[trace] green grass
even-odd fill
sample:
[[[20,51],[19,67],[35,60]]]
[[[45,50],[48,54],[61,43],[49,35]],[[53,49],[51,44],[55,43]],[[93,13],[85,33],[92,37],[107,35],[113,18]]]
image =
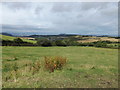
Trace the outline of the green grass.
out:
[[[3,35],[0,34],[0,38],[2,38],[4,40],[11,40],[12,41],[16,38],[18,37],[15,37]],[[23,41],[32,43],[36,43],[36,41],[26,39],[22,39]]]
[[[3,80],[2,84],[3,88],[51,88],[117,88],[118,86],[118,81],[117,83],[118,77],[118,50],[116,49],[97,48],[89,47],[8,47],[4,46],[3,48],[2,46],[3,53],[2,51],[3,63]],[[55,70],[55,72],[51,73],[45,70],[43,66],[44,56],[60,56],[67,57],[68,60],[66,66],[64,66],[62,70]],[[28,64],[35,62],[35,61],[39,61],[41,63],[41,67],[39,71],[38,71],[34,74],[32,74],[32,71],[29,71],[29,66],[26,66],[26,64],[30,65]],[[18,68],[18,71],[16,72],[13,71],[13,66]],[[18,73],[17,74],[17,75],[14,74]],[[16,66],[14,65],[17,64]]]

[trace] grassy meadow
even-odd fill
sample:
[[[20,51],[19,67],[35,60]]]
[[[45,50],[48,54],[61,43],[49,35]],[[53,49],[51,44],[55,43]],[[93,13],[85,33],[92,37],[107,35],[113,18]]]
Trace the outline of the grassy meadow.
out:
[[[3,67],[2,74],[2,80],[3,78],[2,87],[5,88],[117,88],[118,86],[118,50],[116,49],[99,48],[89,47],[62,47],[17,47],[3,46],[2,49],[2,59],[3,57],[2,66]],[[62,70],[55,70],[55,71],[51,73],[44,68],[44,56],[62,56],[67,58],[67,62],[65,66],[64,66]],[[33,71],[29,70],[29,66],[32,62],[33,63],[37,61],[38,62],[40,66],[39,70],[36,71],[38,72],[33,73]],[[13,69],[14,69],[17,68],[17,69],[16,73]]]
[[[9,36],[5,35],[1,35],[0,33],[0,38],[2,38],[4,40],[8,40],[12,41],[18,37]],[[23,40],[23,41],[32,43],[36,43],[36,41],[25,39],[20,38]]]

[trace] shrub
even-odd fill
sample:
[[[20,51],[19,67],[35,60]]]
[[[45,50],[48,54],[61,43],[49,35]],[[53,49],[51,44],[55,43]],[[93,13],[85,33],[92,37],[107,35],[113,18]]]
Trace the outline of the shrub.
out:
[[[57,69],[61,70],[66,63],[67,62],[67,58],[58,56],[54,56],[56,57],[44,57],[45,63],[45,68],[51,72],[54,72],[55,69]]]

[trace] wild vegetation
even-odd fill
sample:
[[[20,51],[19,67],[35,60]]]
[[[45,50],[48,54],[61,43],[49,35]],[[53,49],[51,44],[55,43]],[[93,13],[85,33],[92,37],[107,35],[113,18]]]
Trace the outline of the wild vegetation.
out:
[[[75,47],[77,46],[71,47],[18,47],[14,46],[14,47],[3,46],[2,49],[2,58],[3,56],[2,64],[3,62],[2,69],[2,81],[3,79],[2,86],[4,88],[117,88],[118,86],[118,50],[116,49],[97,48],[91,47]],[[54,67],[54,72],[50,72],[51,66]],[[47,68],[44,67],[48,66],[47,67]],[[52,62],[55,61],[54,63]]]
[[[49,70],[51,72],[55,72],[53,71],[57,69],[61,70],[66,63],[67,61],[67,59],[59,56],[53,57],[46,57],[45,55],[44,59],[45,57],[45,65],[44,63],[45,68]]]

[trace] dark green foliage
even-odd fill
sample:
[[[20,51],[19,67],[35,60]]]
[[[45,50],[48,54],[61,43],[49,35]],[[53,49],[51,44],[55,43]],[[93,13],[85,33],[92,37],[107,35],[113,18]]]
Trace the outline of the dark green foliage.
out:
[[[94,46],[94,43],[79,43],[79,46]]]
[[[79,43],[79,46],[92,47],[96,47],[109,48],[115,48],[115,49],[119,48],[119,44],[116,44],[116,42],[106,41],[96,41],[98,42],[85,43]],[[111,45],[114,44],[116,45]],[[110,44],[110,45],[109,46],[109,44]]]
[[[2,40],[2,46],[37,46],[35,44],[28,42],[23,42],[23,41],[19,39],[15,39],[14,41],[6,40]]]
[[[13,46],[14,42],[9,40],[2,40],[2,46]]]
[[[0,37],[0,46],[2,46],[2,39]]]
[[[52,42],[51,41],[46,39],[41,39],[43,40],[38,40],[37,43],[38,46],[46,46],[44,47],[52,46]]]
[[[65,42],[67,46],[78,46],[80,44],[75,40],[69,39],[65,39],[64,42]]]
[[[23,40],[19,38],[17,38],[13,40],[15,43],[23,43]]]
[[[56,46],[67,46],[66,42],[63,40],[56,40],[55,42]]]
[[[95,42],[94,45],[96,47],[107,47],[107,42],[97,41],[99,42]]]

